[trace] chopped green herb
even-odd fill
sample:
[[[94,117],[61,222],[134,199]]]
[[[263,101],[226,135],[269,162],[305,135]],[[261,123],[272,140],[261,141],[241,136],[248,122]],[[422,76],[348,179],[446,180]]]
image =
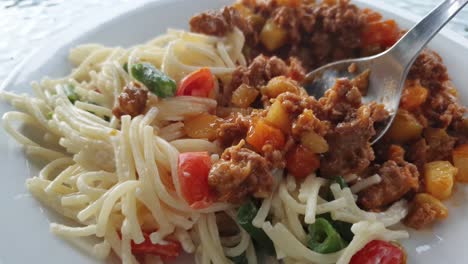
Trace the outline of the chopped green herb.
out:
[[[51,120],[53,117],[54,112],[52,111],[51,111],[47,113],[46,118],[49,120]]]
[[[64,88],[64,92],[65,94],[68,98],[72,104],[79,100],[79,95],[75,92],[75,88],[74,86],[70,84],[67,84],[63,86]]]
[[[168,76],[159,70],[151,64],[147,63],[138,63],[131,66],[131,73],[134,78],[145,85],[151,92],[158,96],[162,98],[171,97],[175,95],[177,87],[176,82]]]
[[[122,67],[123,67],[124,71],[128,73],[128,64],[129,63],[125,62]]]

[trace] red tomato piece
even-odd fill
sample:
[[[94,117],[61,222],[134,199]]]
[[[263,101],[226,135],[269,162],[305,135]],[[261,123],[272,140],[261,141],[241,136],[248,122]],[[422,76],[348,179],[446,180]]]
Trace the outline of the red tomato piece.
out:
[[[184,199],[194,208],[204,208],[210,205],[212,201],[212,197],[208,183],[208,177],[211,166],[211,159],[208,152],[190,152],[179,154],[178,169],[178,177]]]
[[[157,255],[163,257],[176,257],[180,255],[181,249],[181,245],[179,242],[171,240],[166,240],[164,244],[153,244],[147,233],[143,233],[145,240],[141,244],[137,244],[131,240],[131,248],[133,254],[148,254]]]
[[[320,160],[316,154],[307,148],[302,145],[298,145],[289,150],[286,156],[286,165],[289,173],[290,173],[297,178],[303,178],[307,176],[314,171],[319,168],[320,164]]]
[[[374,240],[370,242],[353,256],[349,264],[406,264],[406,257],[405,253],[402,248],[394,244],[384,241],[378,240]]]
[[[215,81],[214,77],[209,68],[202,68],[198,70],[191,73],[182,79],[176,93],[177,96],[188,96],[205,97],[209,97],[215,85]]]

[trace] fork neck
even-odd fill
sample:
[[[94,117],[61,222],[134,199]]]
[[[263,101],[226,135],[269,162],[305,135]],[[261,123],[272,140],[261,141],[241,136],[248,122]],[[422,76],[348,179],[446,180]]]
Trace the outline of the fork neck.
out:
[[[468,0],[446,0],[434,9],[422,20],[410,30],[388,51],[390,55],[397,59],[401,65],[406,65],[406,69],[412,64],[420,52],[425,46],[447,23],[457,13],[468,3]]]

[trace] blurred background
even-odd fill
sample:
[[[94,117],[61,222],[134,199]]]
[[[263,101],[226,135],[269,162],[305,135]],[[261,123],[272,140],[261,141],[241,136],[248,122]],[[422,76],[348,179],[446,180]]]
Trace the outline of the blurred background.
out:
[[[157,0],[0,0],[0,83],[2,82],[14,66],[18,64],[29,52],[40,45],[51,36],[65,30],[70,26],[83,20],[96,19],[96,11],[108,13],[114,12],[120,7],[133,3],[140,4],[151,1],[159,1]],[[374,0],[383,2],[408,10],[417,15],[424,15],[443,0]],[[456,18],[451,21],[449,27],[458,33],[468,37],[468,7],[460,12]],[[196,0],[186,0],[189,1],[198,1]]]

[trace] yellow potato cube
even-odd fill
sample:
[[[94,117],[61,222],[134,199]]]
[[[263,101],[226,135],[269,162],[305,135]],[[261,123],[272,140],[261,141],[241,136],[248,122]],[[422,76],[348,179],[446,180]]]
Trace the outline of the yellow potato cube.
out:
[[[291,92],[297,94],[301,93],[300,92],[300,88],[297,86],[296,82],[284,76],[279,76],[270,80],[267,85],[263,87],[261,91],[263,95],[265,95],[270,98],[275,98],[279,95],[286,92]]]
[[[286,43],[287,39],[287,31],[278,25],[271,19],[270,19],[268,20],[267,20],[260,33],[260,39],[263,45],[270,51],[274,51],[282,46]]]
[[[187,135],[192,138],[203,139],[213,140],[216,138],[217,120],[217,116],[208,114],[202,114],[189,120],[185,121],[184,128]]]
[[[419,122],[412,114],[405,110],[399,109],[392,124],[386,135],[388,137],[392,140],[401,143],[405,143],[412,140],[418,139],[421,135],[423,130],[423,126]]]
[[[426,189],[428,193],[441,200],[445,199],[451,196],[454,182],[454,177],[458,171],[457,168],[453,167],[451,163],[447,161],[434,161],[424,165],[424,173]]]
[[[241,108],[245,108],[250,106],[255,100],[259,94],[258,90],[245,84],[243,84],[237,88],[233,93],[232,95],[231,102],[236,106]]]
[[[301,141],[302,145],[303,145],[315,153],[324,153],[328,151],[329,147],[328,143],[327,142],[324,138],[313,131],[311,131],[304,133],[301,137]]]
[[[270,107],[270,108],[265,119],[268,123],[280,129],[284,132],[287,133],[290,129],[291,125],[288,114],[285,110],[281,103],[281,102],[276,100]]]

